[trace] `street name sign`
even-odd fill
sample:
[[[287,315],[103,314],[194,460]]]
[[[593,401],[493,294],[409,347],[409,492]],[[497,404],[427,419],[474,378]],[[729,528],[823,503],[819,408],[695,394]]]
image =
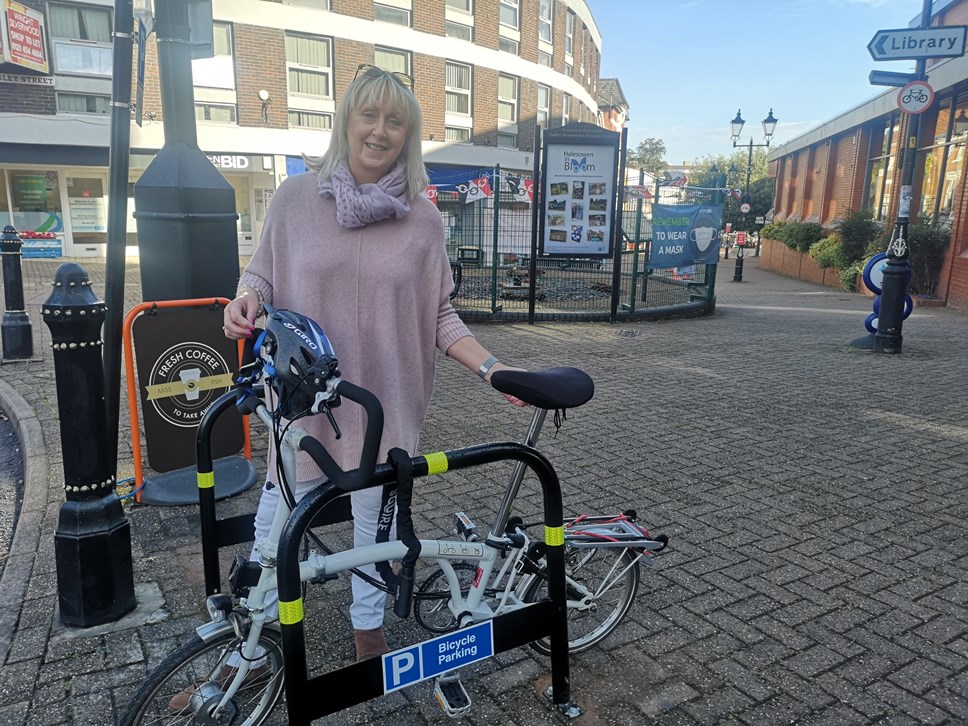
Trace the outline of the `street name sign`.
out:
[[[884,29],[877,31],[867,47],[874,61],[885,61],[911,59],[916,60],[947,57],[959,57],[965,54],[968,25],[957,25],[930,28]]]
[[[902,87],[913,81],[917,78],[916,74],[874,70],[869,75],[869,84],[876,85]]]

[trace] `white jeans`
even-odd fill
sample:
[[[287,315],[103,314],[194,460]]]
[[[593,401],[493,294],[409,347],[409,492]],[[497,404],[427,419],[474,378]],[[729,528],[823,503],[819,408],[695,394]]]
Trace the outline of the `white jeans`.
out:
[[[382,626],[386,599],[385,593],[354,575],[352,579],[353,602],[350,607],[350,616],[354,629],[367,630]],[[351,492],[351,507],[354,520],[354,547],[374,543],[381,500],[382,486]],[[264,484],[255,519],[255,530],[256,542],[268,533],[281,496],[278,486],[273,484],[270,489]],[[295,484],[294,494],[297,501],[325,481],[325,476]],[[276,590],[266,595],[265,612],[275,618],[278,611],[278,596]],[[373,564],[359,568],[367,574],[379,580],[379,576]],[[394,536],[395,526],[390,538]]]

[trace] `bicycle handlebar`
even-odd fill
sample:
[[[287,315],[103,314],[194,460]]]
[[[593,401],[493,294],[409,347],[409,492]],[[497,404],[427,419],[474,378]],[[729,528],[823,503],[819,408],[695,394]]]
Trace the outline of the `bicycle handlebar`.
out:
[[[298,441],[298,448],[307,452],[314,461],[333,484],[344,491],[354,491],[364,488],[370,483],[376,465],[382,437],[384,417],[382,405],[374,394],[359,386],[341,379],[335,383],[335,391],[341,396],[362,406],[366,414],[366,424],[359,466],[352,471],[344,471],[320,442],[312,436],[306,435]]]

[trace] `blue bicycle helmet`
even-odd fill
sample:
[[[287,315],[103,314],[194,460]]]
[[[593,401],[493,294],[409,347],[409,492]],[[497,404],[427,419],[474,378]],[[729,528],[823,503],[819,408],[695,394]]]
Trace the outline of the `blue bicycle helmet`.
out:
[[[321,327],[308,317],[289,310],[276,310],[266,305],[266,328],[254,345],[256,357],[262,360],[264,375],[268,378],[277,401],[277,412],[291,420],[298,416],[317,412],[317,393],[325,391],[325,381],[339,374],[337,360],[331,344]]]

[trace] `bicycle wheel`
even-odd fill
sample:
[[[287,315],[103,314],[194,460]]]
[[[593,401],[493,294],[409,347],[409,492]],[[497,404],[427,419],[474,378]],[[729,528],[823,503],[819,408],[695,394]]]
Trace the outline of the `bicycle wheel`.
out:
[[[569,651],[575,653],[585,651],[603,640],[616,628],[626,615],[637,592],[639,581],[638,555],[629,549],[609,548],[576,548],[566,543],[565,562],[567,580]],[[525,603],[547,599],[547,580],[536,576],[524,594]],[[532,641],[531,647],[543,655],[550,655],[550,638]]]
[[[267,670],[258,673],[240,688],[228,705],[230,710],[220,718],[211,719],[209,712],[220,700],[222,692],[218,679],[229,655],[238,651],[241,642],[234,633],[227,633],[207,643],[197,636],[174,652],[148,677],[135,693],[119,722],[120,726],[136,726],[147,724],[231,723],[235,726],[257,726],[265,721],[281,696],[284,676],[280,633],[271,629],[263,629],[258,642],[266,654]],[[172,700],[187,693],[192,693],[186,706],[179,708]]]
[[[443,569],[437,568],[420,586],[414,599],[414,615],[417,622],[427,630],[436,633],[446,633],[457,629],[457,621],[449,607],[451,592]],[[461,592],[467,592],[472,585],[476,572],[476,565],[463,562],[453,563],[460,586]]]

